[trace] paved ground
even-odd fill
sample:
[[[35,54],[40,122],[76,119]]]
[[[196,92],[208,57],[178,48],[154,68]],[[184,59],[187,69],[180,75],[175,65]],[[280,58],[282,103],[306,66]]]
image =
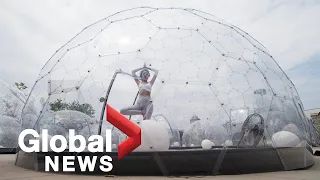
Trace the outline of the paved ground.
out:
[[[28,170],[14,166],[15,155],[0,155],[0,180],[56,180],[60,179],[73,180],[106,180],[110,179],[121,180],[147,180],[170,179],[177,179],[200,180],[228,180],[232,179],[239,180],[257,180],[255,179],[264,180],[290,180],[288,179],[297,180],[320,180],[320,157],[315,157],[316,164],[312,167],[306,170],[295,171],[279,172],[266,173],[245,175],[219,176],[193,177],[111,177],[91,176],[69,175],[53,174],[36,172]]]

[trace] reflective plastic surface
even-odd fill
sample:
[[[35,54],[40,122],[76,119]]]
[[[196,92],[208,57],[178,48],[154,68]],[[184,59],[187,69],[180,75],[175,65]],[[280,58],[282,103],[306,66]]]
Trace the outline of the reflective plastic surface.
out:
[[[176,149],[202,150],[202,146],[227,149],[232,148],[306,147],[312,140],[309,123],[303,112],[303,106],[293,84],[270,54],[266,48],[249,35],[237,27],[227,23],[207,13],[192,9],[141,7],[119,12],[86,27],[56,52],[42,69],[24,109],[22,115],[23,128],[49,128],[50,135],[66,133],[68,129],[76,129],[77,134],[99,134],[99,123],[103,121],[103,128],[113,128],[113,143],[115,148],[126,136],[106,122],[103,110],[104,101],[119,111],[125,107],[134,105],[141,112],[125,116],[148,130],[142,131],[144,138],[166,137],[170,140],[146,141],[141,151],[153,151],[151,147],[161,147],[169,151]],[[141,96],[137,96],[138,88],[131,73],[133,69],[142,68],[144,65],[149,68],[150,75],[149,83],[154,75],[153,68],[159,72],[151,89],[151,100],[146,103]],[[144,123],[143,115],[148,112],[152,113],[150,120],[156,123]],[[152,111],[144,112],[144,103],[148,105],[152,102]],[[30,107],[37,107],[36,115],[31,113]],[[155,128],[157,122],[160,128]],[[282,154],[278,153],[281,160]]]

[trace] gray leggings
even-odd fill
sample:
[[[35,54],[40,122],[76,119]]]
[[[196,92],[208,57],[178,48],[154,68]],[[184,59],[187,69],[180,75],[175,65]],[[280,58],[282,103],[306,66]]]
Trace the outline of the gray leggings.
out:
[[[122,109],[120,111],[121,114],[126,115],[141,115],[143,116],[143,120],[146,120],[151,118],[153,111],[153,106],[152,101],[150,97],[151,96],[139,96],[136,104]]]

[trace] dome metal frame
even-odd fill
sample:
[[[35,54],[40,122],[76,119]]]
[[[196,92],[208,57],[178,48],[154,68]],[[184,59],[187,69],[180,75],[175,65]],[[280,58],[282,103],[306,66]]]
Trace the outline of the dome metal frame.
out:
[[[91,153],[87,152],[77,153],[71,153],[67,152],[57,153],[52,152],[44,153],[28,153],[24,152],[17,146],[17,153],[15,165],[37,171],[44,171],[44,156],[59,156],[60,158],[65,155],[76,156],[98,156],[109,155],[113,158],[114,170],[109,174],[120,175],[162,175],[166,176],[175,175],[195,175],[199,174],[204,175],[233,174],[265,172],[274,171],[293,170],[306,168],[314,165],[311,148],[308,143],[302,147],[256,147],[265,132],[264,128],[258,130],[258,140],[256,140],[252,147],[243,147],[239,145],[244,135],[244,130],[251,117],[256,116],[263,117],[259,114],[254,113],[248,116],[242,125],[241,140],[237,146],[215,146],[210,149],[205,150],[200,147],[171,147],[168,151],[158,152],[133,152],[119,161],[117,159],[117,152],[105,153]],[[290,79],[264,46],[250,35],[234,25],[229,25],[223,22],[210,19],[210,20],[232,29],[241,35],[252,44],[255,42],[254,48],[258,50],[269,59],[274,61],[274,65],[285,78],[293,85],[291,88],[298,95],[296,88]],[[71,39],[53,54],[43,67],[42,70],[50,63],[60,51],[68,51],[78,46],[76,45],[69,49],[68,44],[92,25],[94,25],[120,13],[141,8],[148,8],[154,11],[176,9],[187,11],[196,11],[206,15],[214,16],[208,13],[194,9],[170,8],[137,7],[115,13],[88,26]],[[132,75],[125,73],[118,69],[112,74],[111,70],[108,78],[112,75],[107,91],[104,97],[100,98],[100,102],[102,103],[101,112],[98,124],[98,134],[101,135],[102,125],[104,121],[106,106],[114,83],[118,74],[123,73],[132,76]],[[311,129],[313,125],[308,125],[305,116],[299,111],[303,110],[303,106],[298,97],[297,102],[293,101],[294,107],[301,119],[303,127]],[[26,101],[28,101],[37,84],[52,71],[52,69],[46,74],[39,74],[39,78],[31,88],[31,92]],[[267,93],[265,89],[255,90],[254,93],[263,96]],[[264,75],[265,82],[267,80],[268,88],[273,89]],[[106,174],[96,170],[93,174]],[[266,123],[262,117],[262,126],[264,127]],[[166,117],[164,117],[173,132],[172,128]],[[134,105],[139,94],[137,94],[133,102]],[[33,128],[38,124],[39,116]],[[273,90],[271,96],[276,96]],[[306,134],[307,140],[311,139]],[[222,52],[221,56],[226,56]],[[160,29],[162,27],[154,26]],[[84,173],[78,171],[75,173]],[[220,106],[224,106],[223,102]],[[75,170],[79,170],[78,166]],[[132,116],[129,116],[130,121]],[[310,137],[313,137],[310,132]],[[207,18],[201,17],[207,20]]]

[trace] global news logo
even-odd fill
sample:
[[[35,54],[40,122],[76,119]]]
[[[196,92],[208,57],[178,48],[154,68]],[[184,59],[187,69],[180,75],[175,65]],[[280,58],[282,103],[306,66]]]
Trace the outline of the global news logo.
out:
[[[40,135],[36,130],[30,129],[25,129],[20,134],[18,140],[19,146],[21,150],[27,153],[44,153],[51,152],[58,153],[54,156],[46,155],[44,158],[45,164],[45,171],[49,173],[50,169],[56,172],[60,171],[67,172],[75,172],[78,166],[82,172],[87,171],[92,172],[95,170],[96,164],[101,164],[98,166],[101,172],[109,172],[113,170],[112,157],[107,154],[112,152],[112,133],[110,129],[105,130],[105,138],[100,135],[92,135],[86,140],[85,136],[75,134],[75,130],[71,129],[70,128],[67,139],[65,136],[59,135],[50,136],[47,129],[42,129]],[[107,105],[106,113],[107,121],[116,127],[128,136],[127,139],[118,145],[118,160],[120,160],[135,149],[141,145],[141,129],[135,124],[111,107],[112,106]],[[76,154],[76,153],[87,152],[91,153],[90,155],[80,156],[58,156],[58,154],[66,151]],[[25,144],[25,138],[28,136],[33,136],[28,141],[29,146]],[[105,154],[101,156],[93,155],[97,153],[102,153]],[[60,147],[57,146],[57,142],[60,142]],[[76,141],[79,142],[76,147]],[[60,168],[60,164],[62,164],[62,169]]]

